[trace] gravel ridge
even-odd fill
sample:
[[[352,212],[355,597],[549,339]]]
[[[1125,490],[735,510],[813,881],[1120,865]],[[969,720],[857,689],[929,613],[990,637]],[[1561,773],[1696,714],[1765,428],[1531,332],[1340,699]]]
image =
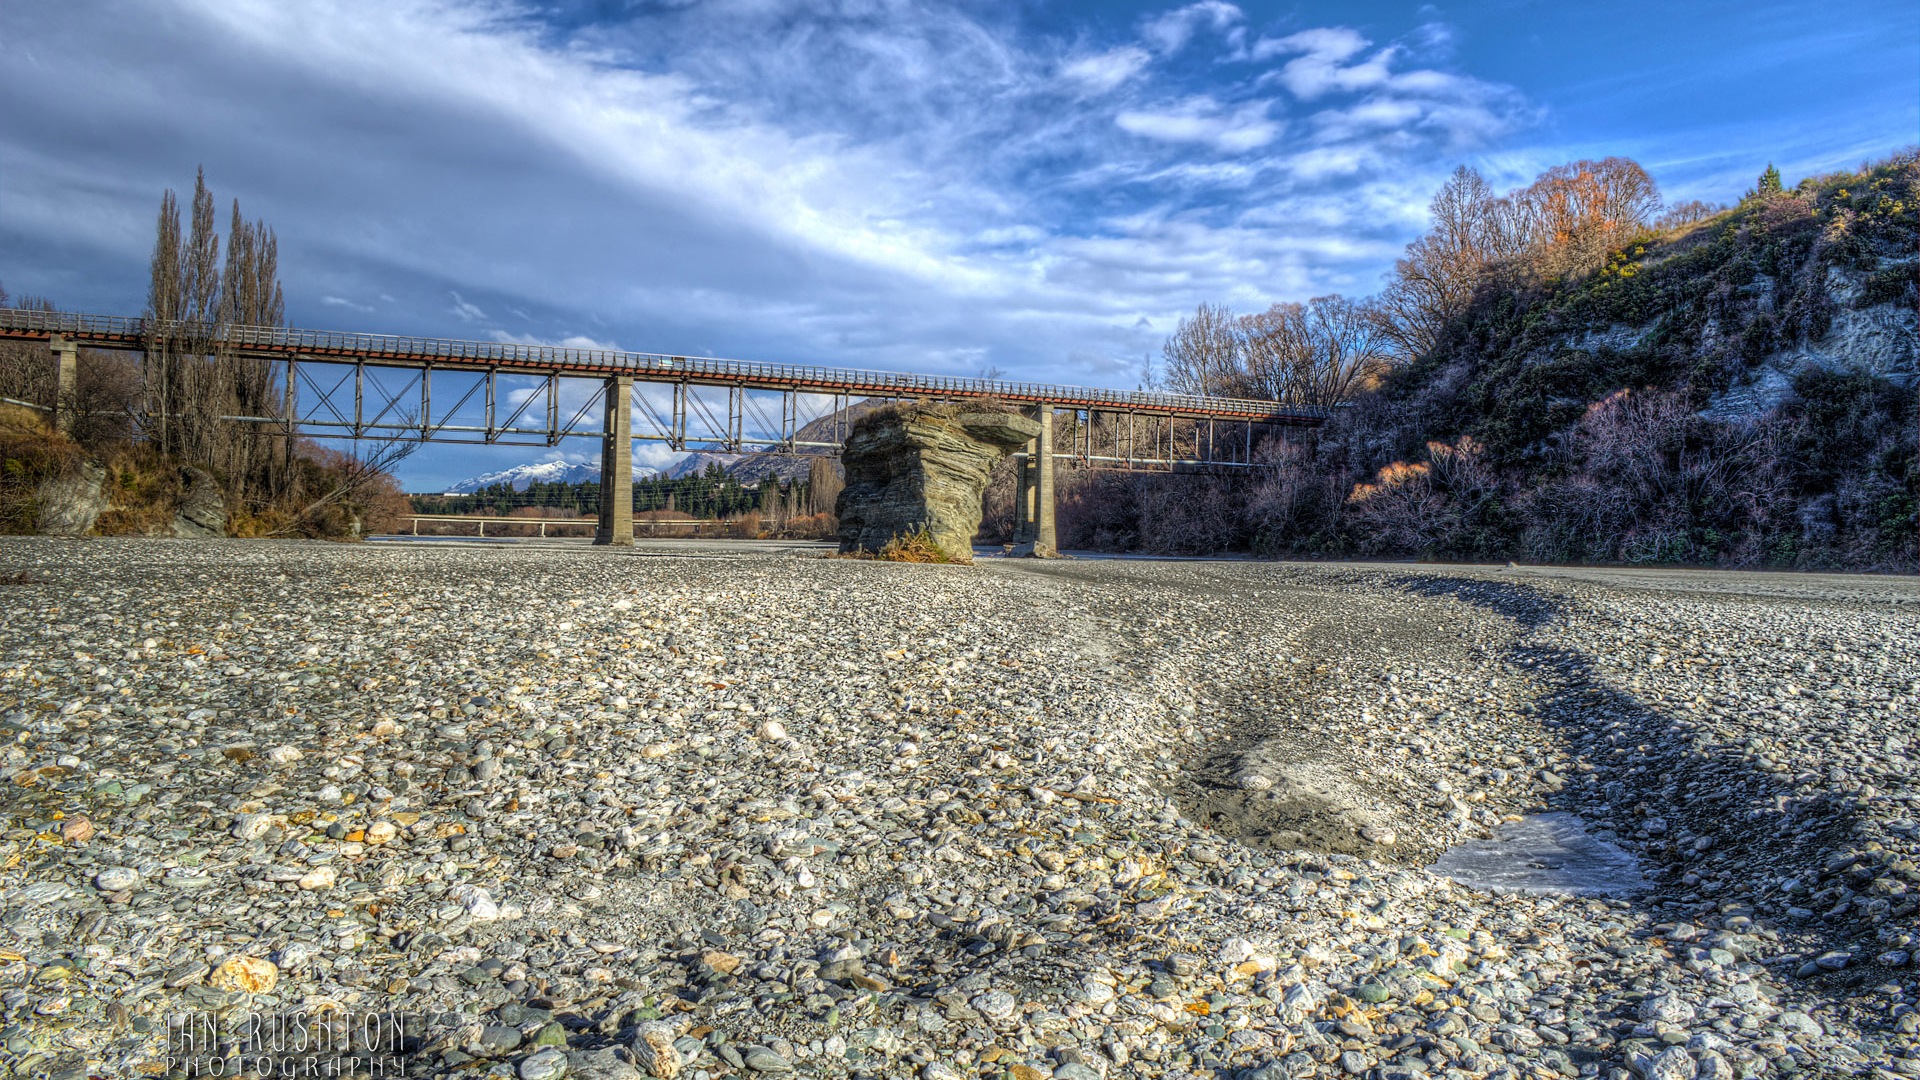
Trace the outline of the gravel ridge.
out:
[[[737,554],[239,542],[170,543],[0,540],[13,582],[1,623],[0,1048],[16,1076],[146,1075],[165,1056],[166,1017],[186,1011],[403,1010],[409,1075],[642,1076],[1380,1077],[1920,1075],[1914,743],[1920,736],[1920,591],[1912,579],[1502,568],[1119,561],[894,567],[779,550]],[[1652,889],[1623,899],[1486,894],[1426,872],[1437,853],[1518,814],[1570,810],[1644,859]]]

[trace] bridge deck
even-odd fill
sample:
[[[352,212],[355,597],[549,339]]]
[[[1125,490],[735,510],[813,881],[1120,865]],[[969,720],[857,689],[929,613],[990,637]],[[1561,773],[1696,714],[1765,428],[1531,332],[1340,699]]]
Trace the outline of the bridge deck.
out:
[[[144,350],[165,345],[180,351],[221,351],[264,359],[592,377],[627,375],[639,381],[898,398],[976,399],[1148,415],[1314,426],[1326,420],[1328,409],[1266,401],[808,366],[621,351],[283,328],[162,322],[127,317],[0,308],[0,339],[47,340],[57,334],[92,348]]]

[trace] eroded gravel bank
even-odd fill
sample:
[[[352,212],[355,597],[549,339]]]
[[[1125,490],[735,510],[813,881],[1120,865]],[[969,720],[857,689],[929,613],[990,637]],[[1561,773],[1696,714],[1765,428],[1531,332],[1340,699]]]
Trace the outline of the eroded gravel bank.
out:
[[[0,879],[0,1043],[26,1075],[129,1075],[160,1053],[165,1017],[191,1010],[402,1009],[421,1017],[410,1071],[543,1078],[778,1073],[831,1076],[1532,1076],[1917,1075],[1913,746],[1920,737],[1920,606],[1913,581],[1137,562],[907,567],[764,554],[718,559],[640,558],[601,551],[12,541],[0,552],[29,582],[4,586],[0,692],[8,736]],[[1437,851],[1514,813],[1550,807],[1577,811],[1647,858],[1655,888],[1625,901],[1499,896],[1464,890],[1420,869]]]

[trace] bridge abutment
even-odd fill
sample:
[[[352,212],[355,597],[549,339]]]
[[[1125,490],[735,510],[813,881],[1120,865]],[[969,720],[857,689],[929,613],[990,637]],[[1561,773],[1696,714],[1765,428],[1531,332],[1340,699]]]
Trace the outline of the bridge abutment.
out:
[[[48,338],[55,365],[55,394],[53,404],[54,427],[61,435],[72,435],[77,404],[77,343],[58,333]]]
[[[595,545],[630,546],[634,543],[631,414],[632,377],[618,374],[605,380],[605,414],[600,494],[599,521],[594,540]]]

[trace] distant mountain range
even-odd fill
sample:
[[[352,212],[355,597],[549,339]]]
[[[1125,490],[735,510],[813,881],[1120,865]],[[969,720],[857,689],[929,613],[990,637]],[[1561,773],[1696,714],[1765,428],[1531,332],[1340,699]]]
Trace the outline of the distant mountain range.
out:
[[[471,494],[487,488],[504,485],[515,491],[523,491],[534,483],[574,483],[598,481],[601,468],[596,464],[575,464],[561,461],[522,465],[495,472],[491,472],[459,481],[444,491],[448,495]],[[653,470],[636,469],[636,476],[653,474]]]
[[[806,477],[811,469],[811,459],[826,452],[818,449],[804,449],[795,454],[692,452],[663,470],[635,466],[635,480],[657,475],[671,480],[703,474],[710,465],[716,465],[744,485],[752,485],[771,474],[786,482]],[[600,468],[597,464],[575,464],[559,461],[514,467],[469,478],[450,486],[444,494],[460,496],[505,483],[515,491],[524,491],[532,483],[579,483],[599,480]],[[846,423],[880,406],[880,402],[868,400],[855,403],[842,411],[811,421],[796,432],[797,442],[821,442],[838,440]]]

